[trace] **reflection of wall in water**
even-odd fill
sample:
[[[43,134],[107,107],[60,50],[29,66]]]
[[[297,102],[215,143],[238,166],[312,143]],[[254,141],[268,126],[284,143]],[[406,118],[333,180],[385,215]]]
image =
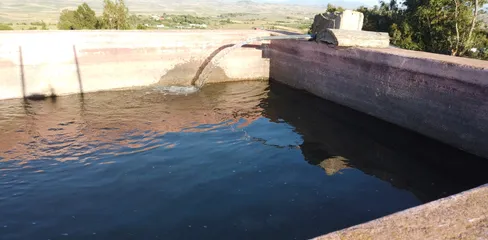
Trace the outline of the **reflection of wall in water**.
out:
[[[349,168],[347,164],[347,160],[345,158],[338,156],[334,156],[336,157],[330,157],[319,163],[319,166],[323,168],[328,176],[333,175],[337,173],[341,173],[339,172],[344,169]]]
[[[44,101],[28,101],[26,105],[19,99],[4,101],[7,107],[0,110],[0,130],[0,157],[2,161],[17,160],[24,162],[32,160],[37,160],[43,157],[58,161],[75,160],[85,159],[95,148],[115,151],[121,147],[136,150],[144,149],[149,142],[156,142],[155,138],[169,132],[179,132],[183,129],[205,124],[217,124],[230,120],[230,124],[245,119],[244,126],[260,117],[261,110],[258,105],[264,96],[267,83],[263,82],[248,82],[250,83],[218,84],[204,89],[199,93],[186,96],[178,96],[164,95],[154,91],[150,88],[138,91],[125,91],[105,92],[85,94],[83,98],[75,95],[58,98],[56,102]],[[131,140],[131,136],[144,136],[140,141]]]
[[[356,168],[367,174],[374,176],[388,182],[397,187],[411,191],[420,199],[425,202],[465,190],[488,182],[488,175],[481,170],[488,168],[486,160],[466,153],[425,137],[369,116],[302,92],[296,91],[277,83],[272,82],[269,97],[262,104],[264,111],[263,115],[277,122],[281,119],[294,127],[296,132],[303,136],[303,142],[300,147],[303,155],[310,164],[324,166],[327,172],[333,172],[344,167]],[[322,161],[338,156],[344,157],[338,165]]]

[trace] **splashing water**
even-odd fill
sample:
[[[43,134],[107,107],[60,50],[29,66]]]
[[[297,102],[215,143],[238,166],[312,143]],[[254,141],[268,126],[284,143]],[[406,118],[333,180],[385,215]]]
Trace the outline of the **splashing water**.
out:
[[[221,51],[219,55],[212,59],[207,63],[202,65],[203,68],[201,73],[195,77],[193,84],[195,87],[200,88],[204,86],[208,78],[216,67],[225,56],[235,49],[240,48],[243,46],[252,42],[258,41],[262,38],[256,37],[252,38],[249,38],[232,46],[226,48],[225,50]],[[207,68],[205,67],[211,62],[213,62],[213,65]],[[204,70],[207,69],[207,71]]]
[[[225,56],[229,53],[235,49],[240,48],[245,45],[250,43],[255,42],[266,40],[291,39],[309,39],[313,37],[312,35],[284,35],[282,36],[269,36],[257,37],[249,38],[245,40],[233,45],[231,44],[222,46],[211,54],[204,62],[200,67],[197,72],[195,76],[192,80],[192,86],[187,87],[177,86],[160,87],[157,89],[166,94],[186,95],[197,92],[201,88],[204,86],[208,78],[216,67]],[[210,64],[210,62],[214,63],[209,67],[206,67]]]
[[[198,91],[200,89],[194,86],[158,86],[153,90],[158,91],[166,95],[186,95],[194,93]]]

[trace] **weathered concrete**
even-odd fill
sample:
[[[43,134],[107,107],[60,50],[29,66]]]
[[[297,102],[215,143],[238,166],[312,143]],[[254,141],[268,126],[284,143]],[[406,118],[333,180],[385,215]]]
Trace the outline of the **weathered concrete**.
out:
[[[16,98],[33,95],[58,95],[143,86],[160,83],[166,85],[173,84],[188,85],[199,67],[212,52],[223,45],[234,43],[253,37],[269,36],[269,32],[261,31],[228,31],[48,31],[8,32],[0,33],[0,99]],[[239,49],[232,52],[216,65],[216,69],[209,77],[209,82],[260,79],[267,79],[269,75],[269,61],[262,58],[261,51],[258,46]],[[178,71],[177,78],[173,73]]]
[[[314,22],[312,26],[312,32],[316,34],[317,33],[325,30],[326,29],[335,29],[354,30],[361,31],[363,26],[364,18],[363,13],[355,11],[350,10],[346,10],[341,13],[325,13],[317,14],[314,19]]]
[[[488,62],[424,53],[419,53],[398,49],[356,49],[332,48],[322,44],[304,41],[287,41],[275,40],[268,46],[266,55],[270,57],[270,78],[296,88],[303,89],[321,97],[404,127],[480,156],[488,157],[488,67]]]
[[[364,240],[368,239],[387,240],[404,240],[421,239],[425,240],[448,239],[488,239],[488,184],[465,192],[432,202],[363,224],[339,231],[320,237],[315,239],[320,240]]]
[[[317,34],[316,37],[317,42],[321,42],[341,47],[350,47],[373,48],[389,48],[390,44],[390,41],[388,33],[375,32],[367,31],[345,30],[339,29],[325,29],[325,30]]]

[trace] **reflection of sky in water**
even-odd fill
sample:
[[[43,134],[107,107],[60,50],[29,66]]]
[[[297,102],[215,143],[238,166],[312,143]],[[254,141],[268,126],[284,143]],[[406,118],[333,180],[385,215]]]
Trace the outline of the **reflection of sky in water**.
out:
[[[426,159],[442,158],[446,154],[463,160],[473,157],[410,135],[406,132],[297,92],[275,86],[269,91],[266,83],[211,84],[200,92],[186,96],[166,95],[146,90],[87,94],[81,103],[78,96],[61,97],[54,102],[32,102],[25,104],[17,100],[4,101],[0,108],[0,222],[0,237],[6,239],[116,239],[304,239],[363,222],[465,189],[480,182],[478,178],[455,176],[448,170],[429,167]],[[423,155],[415,150],[419,146],[437,147],[437,155]],[[341,117],[358,120],[363,126],[342,122]],[[387,133],[379,138],[376,132],[382,129]],[[408,148],[401,147],[407,142]]]

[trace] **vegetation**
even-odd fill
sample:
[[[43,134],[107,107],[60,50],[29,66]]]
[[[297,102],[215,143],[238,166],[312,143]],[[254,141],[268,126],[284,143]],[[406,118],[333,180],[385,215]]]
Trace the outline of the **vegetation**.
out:
[[[102,22],[101,26],[105,29],[114,29],[121,30],[130,29],[129,18],[129,11],[125,4],[123,0],[104,0],[104,6],[102,18]]]
[[[91,29],[95,29],[100,28],[100,22],[96,16],[95,12],[85,3],[79,5],[76,11],[67,10],[63,10],[61,13],[58,24],[58,29],[63,30],[72,30]]]
[[[6,21],[11,21],[11,28],[19,30],[40,29],[85,30],[96,29],[137,29],[141,30],[150,29],[193,29],[197,28],[206,29],[277,29],[296,32],[304,32],[311,23],[311,17],[315,11],[313,7],[287,6],[271,4],[251,4],[244,2],[239,5],[223,3],[205,2],[195,4],[201,4],[201,12],[195,13],[189,13],[188,8],[194,9],[194,4],[188,5],[183,4],[171,14],[155,14],[161,9],[156,9],[145,1],[132,1],[130,6],[136,6],[139,14],[132,14],[126,6],[128,0],[96,0],[103,4],[90,6],[93,1],[82,2],[78,5],[70,6],[70,2],[64,2],[59,6],[48,0],[40,0],[35,3],[43,6],[47,9],[63,7],[64,11],[54,14],[50,11],[30,12],[29,3],[16,4],[9,6],[17,11],[21,10],[36,19],[44,19],[44,21],[30,23],[24,19],[13,14],[7,16]],[[230,9],[227,13],[221,11],[223,5],[226,5],[225,9]]]
[[[97,17],[94,11],[90,8],[88,4],[84,3],[79,6],[76,11],[68,10],[63,10],[60,16],[58,24],[58,29],[65,30],[97,29],[118,29],[116,30],[130,29],[129,18],[129,12],[123,0],[104,0],[104,5],[102,17]]]
[[[326,12],[331,13],[340,13],[344,12],[345,9],[339,6],[336,6],[329,3],[327,6],[327,8]]]
[[[4,24],[1,24],[0,22],[0,31],[3,30],[13,30],[13,28],[8,25]]]
[[[357,10],[363,13],[365,17],[363,30],[389,32],[391,37],[392,44],[405,49],[417,50],[459,56],[465,56],[486,59],[488,43],[488,35],[486,31],[482,29],[482,22],[477,18],[480,14],[480,8],[488,1],[484,0],[406,0],[401,7],[395,0],[392,0],[388,3],[384,2],[380,2],[380,6],[375,6],[372,8],[361,7]],[[476,49],[476,55],[471,49]]]

